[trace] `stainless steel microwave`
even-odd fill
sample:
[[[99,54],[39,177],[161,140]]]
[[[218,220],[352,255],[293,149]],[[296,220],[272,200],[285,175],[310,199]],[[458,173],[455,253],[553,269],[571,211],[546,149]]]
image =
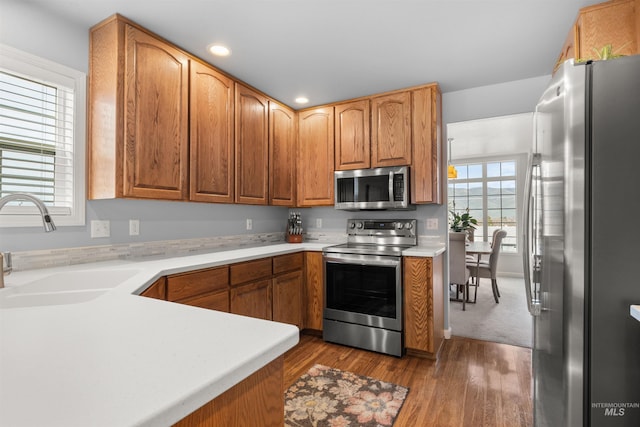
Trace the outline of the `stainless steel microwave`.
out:
[[[364,169],[334,172],[335,182],[335,208],[343,210],[408,210],[416,208],[410,204],[409,177],[409,170],[407,166],[401,167],[389,167],[370,169]]]

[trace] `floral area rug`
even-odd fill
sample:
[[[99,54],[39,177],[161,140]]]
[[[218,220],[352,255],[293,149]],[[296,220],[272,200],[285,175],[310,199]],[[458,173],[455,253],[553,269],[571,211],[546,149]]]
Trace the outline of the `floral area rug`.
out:
[[[304,374],[285,392],[285,427],[346,427],[365,426],[369,427],[392,426],[403,404],[409,389],[398,385],[317,364]]]

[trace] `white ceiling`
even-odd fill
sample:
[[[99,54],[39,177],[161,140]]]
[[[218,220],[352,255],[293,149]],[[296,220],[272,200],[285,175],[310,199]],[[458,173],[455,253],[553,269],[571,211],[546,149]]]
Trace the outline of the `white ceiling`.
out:
[[[550,74],[566,36],[581,7],[600,2],[598,0],[209,0],[22,0],[87,28],[117,12],[286,104],[299,108],[293,101],[296,96],[305,95],[310,99],[310,105],[322,104],[435,81],[447,92]],[[216,59],[205,50],[211,42],[222,42],[232,48],[232,56]]]

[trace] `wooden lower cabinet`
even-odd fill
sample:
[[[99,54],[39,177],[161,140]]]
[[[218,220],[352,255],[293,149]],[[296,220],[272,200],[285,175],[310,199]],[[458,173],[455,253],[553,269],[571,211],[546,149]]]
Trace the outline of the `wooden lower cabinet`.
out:
[[[178,427],[238,427],[251,426],[280,427],[284,426],[284,391],[283,387],[284,375],[284,357],[280,356],[272,362],[186,417],[173,426]]]
[[[305,313],[304,328],[318,331],[322,330],[323,309],[324,299],[324,277],[322,252],[305,252],[305,276],[304,299],[304,309]]]
[[[142,296],[163,300],[166,300],[166,277],[161,277],[158,279],[140,294]]]
[[[229,266],[222,266],[213,268],[200,270],[172,275],[167,276],[166,280],[167,294],[166,300],[204,308],[222,311],[229,312]]]
[[[272,310],[273,320],[278,322],[287,323],[294,325],[301,329],[303,328],[302,304],[302,296],[303,274],[302,269],[274,277],[272,285],[273,303]]]
[[[259,281],[232,287],[230,293],[230,303],[231,313],[268,320],[272,320],[271,285],[271,278]]]
[[[436,358],[442,346],[444,339],[444,311],[443,288],[443,256],[433,258],[419,257],[403,257],[404,314],[404,335],[405,346],[408,354]]]
[[[224,290],[216,293],[211,293],[179,301],[180,303],[193,306],[214,310],[226,312],[230,312],[230,294],[228,290]]]

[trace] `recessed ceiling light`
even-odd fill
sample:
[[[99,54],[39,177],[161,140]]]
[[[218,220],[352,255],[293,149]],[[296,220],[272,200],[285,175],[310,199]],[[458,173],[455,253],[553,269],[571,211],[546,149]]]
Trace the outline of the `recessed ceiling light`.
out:
[[[226,47],[222,45],[214,44],[209,46],[209,50],[213,55],[220,56],[226,56],[230,55],[231,51]]]
[[[301,104],[305,104],[309,102],[309,99],[305,97],[301,96],[302,97],[297,97],[295,100],[296,103]]]

